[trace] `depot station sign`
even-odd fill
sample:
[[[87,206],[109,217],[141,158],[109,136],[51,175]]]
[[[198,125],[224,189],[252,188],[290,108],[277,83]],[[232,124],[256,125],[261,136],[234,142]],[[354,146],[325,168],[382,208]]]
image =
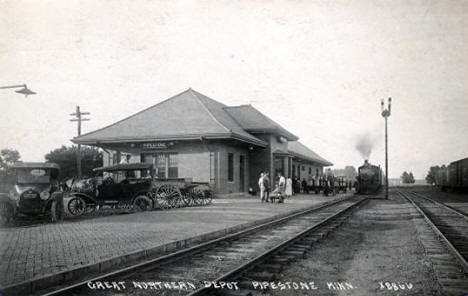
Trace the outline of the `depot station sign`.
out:
[[[172,147],[176,144],[173,142],[146,142],[148,143],[143,143],[141,144],[141,148],[144,150],[156,150],[167,149]]]

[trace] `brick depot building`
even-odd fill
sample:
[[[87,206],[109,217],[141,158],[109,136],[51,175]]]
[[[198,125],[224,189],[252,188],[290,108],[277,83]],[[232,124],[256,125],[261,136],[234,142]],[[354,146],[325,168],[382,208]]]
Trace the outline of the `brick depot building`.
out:
[[[246,192],[250,186],[257,191],[257,180],[262,171],[269,171],[271,176],[276,176],[280,172],[286,176],[309,180],[314,176],[322,173],[323,167],[333,165],[299,142],[297,137],[250,105],[227,106],[193,90],[189,89],[177,95],[115,123],[73,139],[73,143],[101,147],[104,152],[104,165],[118,163],[123,155],[131,155],[130,162],[154,163],[156,178],[186,178],[201,182],[210,182],[217,193],[225,193]]]

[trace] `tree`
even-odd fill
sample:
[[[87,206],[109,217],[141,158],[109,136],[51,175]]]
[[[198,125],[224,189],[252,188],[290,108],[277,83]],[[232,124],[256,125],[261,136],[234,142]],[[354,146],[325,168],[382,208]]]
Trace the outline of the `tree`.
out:
[[[346,166],[344,169],[345,173],[345,176],[350,180],[355,180],[358,174],[356,170],[353,166]]]
[[[425,179],[428,184],[435,184],[436,180],[436,175],[438,171],[441,168],[438,166],[431,166],[429,170]]]
[[[407,173],[406,171],[404,172],[403,173],[401,177],[402,181],[402,183],[408,184],[412,184],[416,182],[415,181],[413,173],[411,172]]]
[[[61,170],[59,178],[64,179],[78,176],[77,175],[77,153],[78,151],[77,146],[73,146],[69,147],[63,146],[59,148],[53,150],[47,154],[45,156],[46,161],[56,163],[60,166]],[[103,165],[102,155],[98,148],[90,147],[81,147],[82,169],[82,175],[88,177],[92,176],[92,169]]]
[[[409,183],[409,175],[405,170],[401,176],[402,182],[403,183]]]
[[[414,184],[415,182],[414,176],[412,172],[410,172],[408,178],[408,183]]]
[[[5,148],[7,149],[2,149],[0,152],[0,170],[4,170],[9,166],[10,166],[14,163],[19,161],[21,157],[20,158],[20,154],[17,150],[11,149]]]

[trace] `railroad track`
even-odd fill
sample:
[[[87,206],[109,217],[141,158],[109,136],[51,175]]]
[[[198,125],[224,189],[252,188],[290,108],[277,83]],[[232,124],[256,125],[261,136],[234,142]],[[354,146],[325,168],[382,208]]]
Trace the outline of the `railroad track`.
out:
[[[417,196],[418,197],[422,198],[437,204],[455,212],[461,216],[468,218],[468,213],[467,213],[460,209],[449,205],[445,203],[434,199],[425,195],[412,191],[411,192],[412,194]]]
[[[468,292],[468,219],[467,215],[453,208],[414,192],[405,192],[399,191],[398,193],[412,204],[423,217],[426,223],[420,227],[420,238],[427,255],[431,262],[441,289],[442,295],[459,295]]]
[[[345,198],[268,223],[261,225],[196,246],[112,272],[95,278],[40,293],[44,295],[81,295],[85,294],[102,295],[128,294],[135,295],[201,295],[222,293],[228,295],[248,295],[253,288],[252,281],[263,281],[274,278],[274,274],[286,264],[304,256],[314,243],[328,235],[331,231],[343,223],[350,214],[368,198],[356,197]]]

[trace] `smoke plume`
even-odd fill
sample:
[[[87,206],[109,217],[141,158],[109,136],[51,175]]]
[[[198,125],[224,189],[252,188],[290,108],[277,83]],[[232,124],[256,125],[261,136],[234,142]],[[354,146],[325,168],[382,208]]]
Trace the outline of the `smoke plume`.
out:
[[[374,145],[375,139],[369,134],[364,134],[359,137],[355,147],[360,153],[364,160],[368,160],[372,152],[372,149]]]

